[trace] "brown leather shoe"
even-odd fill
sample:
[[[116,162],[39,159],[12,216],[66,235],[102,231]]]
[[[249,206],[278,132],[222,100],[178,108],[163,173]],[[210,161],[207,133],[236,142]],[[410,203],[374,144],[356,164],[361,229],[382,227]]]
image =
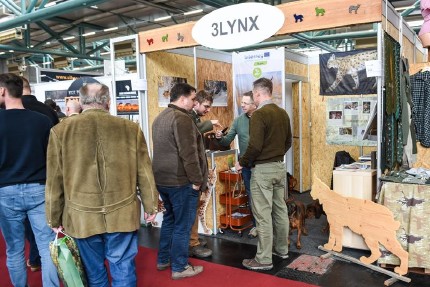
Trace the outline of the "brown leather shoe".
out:
[[[33,272],[39,271],[41,270],[41,266],[39,265],[33,265],[31,264],[29,259],[27,259],[26,263],[27,267],[30,267],[30,270]]]
[[[254,259],[244,259],[242,263],[242,265],[248,269],[253,270],[270,270],[273,268],[273,264],[265,264],[259,263],[256,259],[252,258]]]
[[[212,255],[212,250],[208,248],[201,246],[202,245],[198,245],[196,246],[190,247],[189,252],[189,256],[191,257],[204,258],[208,257]]]
[[[183,271],[181,272],[172,272],[172,279],[176,280],[179,279],[196,276],[197,275],[203,271],[203,266],[197,266],[187,265]]]

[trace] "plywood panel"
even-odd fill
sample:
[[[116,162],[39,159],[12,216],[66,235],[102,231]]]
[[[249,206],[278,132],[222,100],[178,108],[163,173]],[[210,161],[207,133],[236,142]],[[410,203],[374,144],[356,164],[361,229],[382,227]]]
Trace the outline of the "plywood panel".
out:
[[[360,3],[351,0],[347,1],[329,0],[322,2],[319,0],[307,0],[287,3],[275,6],[284,13],[285,20],[284,24],[276,34],[278,35],[340,27],[358,24],[380,22],[382,17],[382,1],[366,0],[361,0]],[[191,36],[192,28],[196,22],[187,22],[187,23],[141,32],[139,34],[140,52],[142,53],[176,48],[181,47],[186,47],[198,45]],[[316,7],[325,9],[324,16],[316,14]],[[350,11],[350,5],[360,5],[356,13],[352,10]],[[303,16],[303,20],[296,23],[294,14]]]
[[[308,70],[307,65],[300,63],[295,62],[290,60],[285,60],[285,70],[286,74],[290,74],[306,77],[308,76]]]
[[[312,150],[311,159],[311,165],[312,173],[317,175],[326,184],[330,185],[334,160],[336,152],[344,150],[350,153],[353,158],[357,160],[359,156],[360,148],[356,146],[330,145],[326,144],[326,101],[327,97],[321,96],[319,95],[320,85],[320,76],[319,65],[310,65],[311,107],[311,152]],[[363,153],[368,155],[371,151],[376,150],[376,147],[363,147]],[[344,96],[348,98],[352,96]]]
[[[194,40],[191,35],[192,28],[196,22],[187,22],[187,23],[170,26],[141,32],[139,34],[139,43],[140,53],[144,53],[183,47],[187,47],[199,45]]]
[[[417,62],[419,63],[411,64],[410,63],[409,67],[410,65],[409,70],[410,75],[413,75],[419,72],[424,68],[429,68],[430,66],[430,62],[420,62],[422,63]]]
[[[283,27],[276,33],[278,35],[308,31],[312,31],[330,28],[346,26],[357,24],[379,22],[381,21],[382,7],[382,2],[373,0],[351,1],[327,0],[322,1],[318,0],[309,0],[307,1],[296,1],[275,6],[284,11],[285,19]],[[354,11],[349,12],[350,6],[360,4],[356,15]],[[325,10],[324,15],[317,16],[316,9],[321,8]],[[294,15],[303,15],[303,22],[299,21],[296,23]]]
[[[210,80],[223,81],[227,82],[228,106],[226,107],[212,107],[211,111],[201,120],[218,119],[224,127],[230,127],[234,117],[233,100],[232,66],[231,63],[227,63],[218,61],[203,59],[197,59],[197,89],[200,90],[204,88],[204,80]]]
[[[388,21],[385,21],[385,17],[383,17],[382,24],[382,29],[386,32],[393,38],[397,41],[399,42],[399,31],[393,24]]]
[[[414,58],[414,54],[415,46],[407,37],[403,36],[402,49],[402,56],[403,56],[408,59],[408,60],[410,64],[415,62]]]
[[[160,76],[169,76],[187,78],[187,81],[190,85],[195,86],[194,66],[194,61],[193,57],[164,52],[153,52],[146,54],[147,83],[148,85],[148,103],[149,121],[150,135],[152,135],[152,124],[155,118],[164,108],[158,106],[158,81]]]

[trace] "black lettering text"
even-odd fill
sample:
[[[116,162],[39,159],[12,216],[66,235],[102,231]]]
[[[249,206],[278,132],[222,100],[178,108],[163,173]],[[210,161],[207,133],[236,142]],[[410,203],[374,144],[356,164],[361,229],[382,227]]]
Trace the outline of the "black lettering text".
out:
[[[214,28],[214,32],[212,32],[212,36],[216,37],[216,35],[217,37],[219,32],[218,29],[218,25],[217,23],[213,23],[212,26]]]
[[[235,24],[237,20],[235,19],[233,22],[227,21],[227,23],[229,26],[231,30],[231,34],[233,34],[233,29]]]
[[[223,28],[222,24],[224,23],[220,22],[220,35],[228,35],[228,32],[223,31],[225,32],[223,32],[222,26]]]
[[[249,30],[250,31],[255,27],[256,30],[260,30],[259,29],[256,22],[257,22],[258,15],[253,18],[251,17],[248,17],[251,23],[251,26]]]
[[[238,31],[240,34],[241,30],[241,26],[244,32],[245,31],[246,33],[247,29],[247,18],[245,18],[245,23],[243,23],[243,22],[240,18],[238,21]]]

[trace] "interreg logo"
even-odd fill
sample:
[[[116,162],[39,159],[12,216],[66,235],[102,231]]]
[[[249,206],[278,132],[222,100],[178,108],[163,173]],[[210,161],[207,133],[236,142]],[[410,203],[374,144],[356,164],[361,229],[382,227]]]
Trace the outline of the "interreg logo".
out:
[[[258,43],[272,36],[283,26],[285,19],[284,13],[279,8],[269,5],[261,3],[240,3],[242,4],[232,5],[218,9],[202,17],[194,26],[192,30],[192,36],[195,41],[204,46],[215,49],[234,49],[243,47]]]
[[[253,54],[245,55],[244,58],[246,60],[253,60],[251,61],[267,58],[265,57],[270,57],[270,52],[265,52],[263,53]]]

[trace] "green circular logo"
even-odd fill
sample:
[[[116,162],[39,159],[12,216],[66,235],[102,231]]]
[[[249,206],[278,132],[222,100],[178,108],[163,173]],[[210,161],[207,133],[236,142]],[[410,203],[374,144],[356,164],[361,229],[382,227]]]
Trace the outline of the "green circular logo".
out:
[[[262,72],[260,68],[256,67],[257,68],[254,68],[253,72],[253,76],[256,78],[260,78],[262,74]]]

